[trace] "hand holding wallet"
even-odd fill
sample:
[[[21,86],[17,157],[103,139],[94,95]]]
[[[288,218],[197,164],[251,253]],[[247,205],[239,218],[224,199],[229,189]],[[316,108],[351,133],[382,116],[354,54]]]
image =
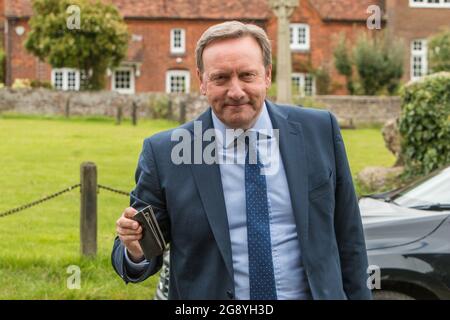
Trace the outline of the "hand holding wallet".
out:
[[[166,247],[166,243],[162,233],[160,229],[153,209],[151,205],[149,205],[135,214],[132,218],[140,224],[142,228],[142,237],[139,241],[145,257],[147,261],[157,256],[161,255]]]

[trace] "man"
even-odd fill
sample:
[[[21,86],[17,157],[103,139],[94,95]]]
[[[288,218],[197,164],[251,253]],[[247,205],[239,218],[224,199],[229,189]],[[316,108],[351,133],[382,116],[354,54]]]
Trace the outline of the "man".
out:
[[[371,299],[371,294],[367,286],[367,258],[361,220],[344,146],[336,120],[329,112],[289,106],[278,106],[264,98],[271,83],[271,52],[270,43],[264,31],[256,26],[233,21],[213,26],[204,33],[197,44],[196,54],[201,93],[207,97],[211,107],[194,122],[188,123],[177,129],[157,134],[145,140],[136,173],[136,187],[132,193],[131,207],[126,209],[117,222],[118,236],[115,241],[112,256],[113,267],[125,282],[139,282],[156,273],[162,266],[162,256],[146,261],[138,241],[143,229],[130,218],[148,202],[157,208],[157,218],[165,237],[170,243],[170,278],[169,299]],[[173,139],[178,130],[187,131],[193,140],[192,147],[194,153],[197,139],[212,129],[217,133],[214,141],[219,162],[181,163],[173,155],[179,141]],[[268,141],[279,148],[279,152],[267,152],[259,146]],[[281,160],[269,174],[264,168],[275,163],[277,155]],[[205,151],[211,139],[202,139],[200,152]],[[224,139],[231,128],[235,130],[232,139]]]

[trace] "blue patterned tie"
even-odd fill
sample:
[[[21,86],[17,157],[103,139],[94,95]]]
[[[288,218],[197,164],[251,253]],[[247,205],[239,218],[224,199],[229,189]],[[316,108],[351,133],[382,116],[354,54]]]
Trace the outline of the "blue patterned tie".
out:
[[[277,300],[273,265],[271,243],[266,178],[261,172],[262,164],[259,160],[259,155],[256,148],[256,140],[251,137],[245,163],[245,181],[248,243],[249,263],[250,293],[250,299],[255,300]]]

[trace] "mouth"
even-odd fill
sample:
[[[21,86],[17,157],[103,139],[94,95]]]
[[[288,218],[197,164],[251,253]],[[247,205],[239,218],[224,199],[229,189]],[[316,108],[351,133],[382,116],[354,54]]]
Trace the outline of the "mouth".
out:
[[[250,104],[248,103],[245,103],[241,104],[226,104],[225,103],[224,108],[239,109],[242,109],[243,107],[250,106]]]

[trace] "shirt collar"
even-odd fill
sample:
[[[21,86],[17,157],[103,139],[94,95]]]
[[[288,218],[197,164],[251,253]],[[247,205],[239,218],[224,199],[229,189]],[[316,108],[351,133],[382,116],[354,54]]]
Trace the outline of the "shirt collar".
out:
[[[270,119],[266,105],[266,103],[264,102],[260,113],[254,125],[248,130],[252,131],[259,132],[259,138],[268,138],[270,139],[273,135],[272,129],[273,129],[272,123]],[[234,139],[227,139],[227,130],[234,130],[226,126],[215,114],[213,109],[212,111],[212,118],[214,127],[219,136],[218,138],[216,133],[216,141],[224,148],[229,148],[233,143],[235,139],[239,138],[239,136],[234,136]],[[222,137],[225,138],[225,144],[222,140]]]

